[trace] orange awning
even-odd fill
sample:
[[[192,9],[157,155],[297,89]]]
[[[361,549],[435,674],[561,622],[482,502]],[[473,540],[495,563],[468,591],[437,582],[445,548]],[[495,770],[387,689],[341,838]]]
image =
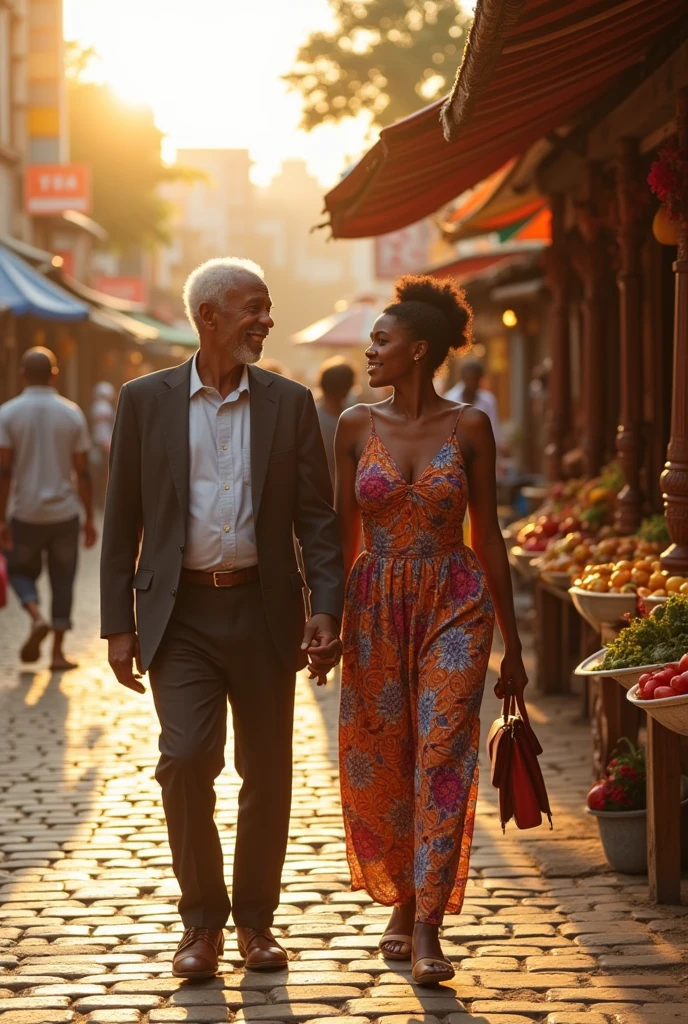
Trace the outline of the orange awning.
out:
[[[643,63],[660,37],[682,39],[675,24],[686,14],[685,0],[568,0],[478,0],[475,19],[455,88],[443,109],[444,124],[452,143],[445,142],[440,116],[443,102],[436,103],[382,131],[379,141],[324,199],[334,237],[369,237],[396,230],[427,216],[528,149],[535,141],[571,121],[613,86],[624,72]]]

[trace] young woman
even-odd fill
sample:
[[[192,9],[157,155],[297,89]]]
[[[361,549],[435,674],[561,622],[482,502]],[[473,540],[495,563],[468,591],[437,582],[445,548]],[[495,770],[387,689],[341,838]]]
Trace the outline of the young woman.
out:
[[[340,725],[340,771],[348,856],[354,889],[365,889],[376,901],[395,908],[379,947],[389,959],[412,959],[414,981],[425,985],[452,978],[454,970],[442,954],[438,934],[445,912],[459,913],[467,880],[477,792],[478,717],[493,635],[494,605],[505,645],[497,696],[508,686],[522,690],[527,682],[515,620],[508,562],[497,519],[495,476],[495,445],[489,419],[482,411],[448,402],[435,393],[433,378],[450,351],[469,346],[472,312],[455,284],[407,275],[396,283],[396,299],[375,322],[366,354],[371,387],[394,387],[393,397],[373,406],[359,405],[342,413],[336,439],[336,502],[341,525],[348,582],[345,616]],[[463,524],[469,505],[473,551],[464,545]],[[365,549],[359,554],[362,525]]]

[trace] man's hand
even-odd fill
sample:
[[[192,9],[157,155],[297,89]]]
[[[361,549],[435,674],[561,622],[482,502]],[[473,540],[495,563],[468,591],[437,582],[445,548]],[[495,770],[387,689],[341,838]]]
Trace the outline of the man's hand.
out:
[[[9,524],[3,521],[0,521],[0,550],[6,550],[8,551],[13,549],[13,542],[11,528]]]
[[[309,674],[311,679],[317,678],[317,685],[324,685],[327,680],[327,674],[338,662],[341,656],[342,648],[337,621],[330,614],[313,614],[306,624],[301,649],[307,652],[309,660]]]
[[[86,520],[83,525],[84,541],[84,545],[87,549],[93,547],[97,540],[97,532],[92,520]]]
[[[139,693],[145,693],[145,688],[141,682],[142,673],[138,638],[136,633],[119,633],[108,636],[108,661],[119,683]],[[138,674],[133,673],[133,665],[134,661]]]

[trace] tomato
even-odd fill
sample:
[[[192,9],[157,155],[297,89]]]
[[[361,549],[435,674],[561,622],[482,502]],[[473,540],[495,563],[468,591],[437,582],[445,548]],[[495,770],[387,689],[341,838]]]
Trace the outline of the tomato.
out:
[[[688,652],[681,657],[679,664],[679,668],[680,672],[688,672]]]
[[[661,699],[676,696],[675,691],[668,685],[661,685],[656,688],[654,692],[653,699]]]
[[[677,696],[678,695],[688,694],[688,673],[676,674],[671,681],[670,686]]]
[[[638,682],[641,687],[645,685],[646,682],[652,678],[652,672],[647,672],[642,674],[639,678]]]
[[[658,686],[662,684],[654,677],[653,677],[647,681],[643,687],[642,695],[642,699],[652,699],[655,691]]]

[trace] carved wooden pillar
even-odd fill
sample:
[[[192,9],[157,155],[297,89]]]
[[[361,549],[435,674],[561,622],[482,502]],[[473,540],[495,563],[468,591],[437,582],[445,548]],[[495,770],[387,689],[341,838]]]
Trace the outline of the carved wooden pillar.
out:
[[[616,448],[626,481],[619,495],[615,521],[618,530],[624,534],[633,534],[641,523],[644,499],[640,482],[643,443],[642,436],[642,248],[647,204],[642,202],[646,189],[639,165],[638,142],[631,138],[621,138],[617,143],[616,176],[617,207],[619,222],[617,234],[620,265],[617,275],[620,309],[620,420],[616,442]]]
[[[674,264],[675,284],[674,344],[671,434],[667,450],[667,460],[661,479],[667,525],[672,542],[661,557],[664,567],[671,571],[688,573],[688,203],[683,212],[682,224],[677,225],[677,258]],[[688,147],[688,89],[683,88],[679,94],[677,108],[679,147],[684,150]]]
[[[583,285],[582,397],[585,431],[582,447],[584,454],[586,475],[590,478],[597,476],[604,462],[605,446],[605,397],[604,348],[607,342],[605,335],[606,310],[613,259],[613,248],[609,232],[604,223],[601,197],[602,185],[596,164],[588,164],[586,169],[588,181],[587,192],[589,199],[576,203],[577,233],[570,247],[573,266]]]
[[[547,251],[546,277],[551,296],[551,339],[550,354],[552,365],[550,376],[547,442],[545,453],[547,477],[552,481],[562,480],[562,461],[567,435],[570,429],[570,365],[569,306],[571,269],[567,255],[564,234],[564,195],[555,194],[550,197],[552,220],[552,244]]]

